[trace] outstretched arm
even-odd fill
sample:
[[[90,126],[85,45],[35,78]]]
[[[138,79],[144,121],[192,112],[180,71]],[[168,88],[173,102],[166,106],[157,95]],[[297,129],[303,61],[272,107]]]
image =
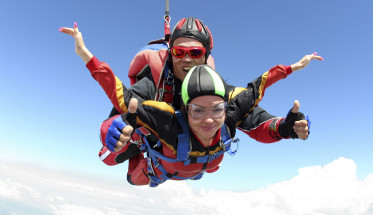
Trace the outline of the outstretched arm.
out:
[[[60,27],[59,31],[72,36],[75,40],[75,51],[82,59],[86,64],[87,67],[90,71],[93,78],[99,83],[118,112],[123,113],[127,112],[127,108],[124,102],[125,100],[130,98],[130,93],[127,89],[122,83],[121,80],[116,77],[111,69],[107,63],[101,62],[96,58],[92,54],[86,47],[83,40],[82,34],[79,30],[76,23],[74,23],[74,28]]]
[[[287,139],[292,138],[307,139],[309,135],[309,121],[305,118],[303,113],[299,112],[300,104],[299,106],[299,101],[296,100],[291,110],[285,118],[281,118],[270,115],[264,110],[258,106],[254,108],[252,112],[245,118],[239,126],[238,129],[242,131],[257,141],[264,143],[271,143],[276,142],[284,138]]]
[[[296,63],[295,63],[290,66],[278,65],[272,68],[268,71],[263,74],[250,83],[248,84],[247,89],[249,90],[253,90],[254,94],[255,104],[251,107],[250,111],[251,111],[253,107],[257,106],[258,104],[262,99],[265,93],[266,89],[272,85],[273,84],[282,79],[284,79],[289,75],[298,70],[300,70],[304,68],[309,64],[311,60],[322,60],[324,59],[320,56],[316,55],[317,53],[316,52],[310,55],[305,55],[301,60]],[[247,109],[244,109],[245,113],[249,113]]]
[[[271,143],[276,142],[283,138],[289,138],[289,135],[280,136],[280,135],[276,135],[273,131],[273,126],[277,126],[275,128],[277,134],[278,128],[283,118],[276,117],[269,114],[264,110],[257,105],[264,95],[265,89],[270,86],[274,83],[286,77],[293,72],[305,68],[309,64],[311,60],[322,60],[324,59],[316,54],[316,52],[310,55],[306,55],[299,61],[295,63],[290,66],[278,66],[274,67],[270,70],[258,78],[253,82],[249,84],[254,88],[259,86],[259,90],[258,90],[253,94],[259,94],[255,102],[255,107],[247,114],[245,118],[241,117],[242,121],[239,123],[238,128],[242,131],[247,134],[254,139],[260,142],[267,143]],[[308,133],[307,121],[303,120],[294,123],[294,126],[300,126],[299,130],[301,130],[297,134],[300,139],[307,139]],[[283,131],[288,130],[287,133],[293,131],[292,127],[287,127],[283,129]]]
[[[74,24],[74,28],[61,27],[59,30],[60,31],[63,33],[70,35],[75,39],[75,50],[76,54],[80,56],[85,63],[86,64],[90,61],[93,56],[91,52],[86,48],[82,35],[83,34],[79,31],[76,21]]]

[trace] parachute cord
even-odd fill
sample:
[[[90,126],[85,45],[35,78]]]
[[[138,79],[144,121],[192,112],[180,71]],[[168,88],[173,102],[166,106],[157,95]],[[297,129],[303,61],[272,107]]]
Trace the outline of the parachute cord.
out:
[[[164,21],[165,19],[164,25],[165,37],[165,41],[168,41],[170,36],[170,22],[171,18],[169,14],[169,0],[165,0],[165,12]]]

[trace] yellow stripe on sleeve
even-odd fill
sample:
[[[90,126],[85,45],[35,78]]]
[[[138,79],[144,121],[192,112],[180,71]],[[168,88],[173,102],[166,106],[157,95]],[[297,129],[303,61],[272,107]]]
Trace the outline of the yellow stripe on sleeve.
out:
[[[247,90],[246,88],[240,87],[236,87],[235,89],[230,92],[229,93],[229,101],[231,100],[240,93],[245,90]]]
[[[128,110],[125,104],[124,100],[123,89],[123,85],[119,78],[118,79],[115,75],[116,85],[116,93],[117,101],[121,110],[124,112],[122,113],[127,113],[128,111]]]
[[[258,103],[262,100],[264,89],[265,91],[265,87],[267,80],[268,76],[268,72],[269,71],[265,72],[262,76],[261,84],[259,88],[259,96],[255,101],[255,105],[249,110],[251,111],[254,107],[258,105]]]

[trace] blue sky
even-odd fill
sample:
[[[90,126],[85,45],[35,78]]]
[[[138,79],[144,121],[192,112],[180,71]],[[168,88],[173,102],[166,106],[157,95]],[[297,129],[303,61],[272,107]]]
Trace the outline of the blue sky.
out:
[[[373,2],[367,0],[363,1],[278,1],[274,0],[256,1],[174,1],[170,0],[171,26],[175,25],[180,18],[194,16],[201,19],[211,30],[214,40],[214,47],[212,51],[218,72],[233,85],[243,86],[273,66],[279,64],[289,65],[296,62],[305,55],[316,51],[326,59],[322,62],[314,61],[305,70],[299,71],[268,89],[260,105],[273,115],[285,116],[296,98],[300,100],[302,112],[309,114],[312,122],[311,135],[307,141],[295,140],[286,140],[270,145],[258,143],[239,132],[238,136],[241,140],[239,151],[233,158],[227,155],[220,170],[213,174],[206,174],[202,180],[188,183],[195,188],[217,189],[237,191],[252,190],[292,178],[298,174],[298,169],[309,166],[325,165],[340,157],[351,159],[356,163],[357,176],[361,179],[373,173],[371,114],[372,100],[370,94],[373,90],[370,80],[372,76],[371,64],[373,31],[371,27]],[[93,54],[110,65],[118,77],[128,86],[127,72],[132,56],[149,41],[163,37],[164,1],[95,1],[50,1],[42,0],[30,1],[3,1],[0,10],[0,22],[2,26],[0,56],[2,60],[0,84],[1,112],[0,137],[1,157],[8,160],[28,162],[58,169],[65,169],[122,179],[124,186],[129,186],[125,180],[126,165],[109,167],[102,164],[97,155],[101,145],[99,141],[99,125],[109,114],[111,106],[103,91],[90,75],[83,62],[74,52],[74,42],[72,38],[57,31],[59,27],[72,27],[76,21],[87,45]]]

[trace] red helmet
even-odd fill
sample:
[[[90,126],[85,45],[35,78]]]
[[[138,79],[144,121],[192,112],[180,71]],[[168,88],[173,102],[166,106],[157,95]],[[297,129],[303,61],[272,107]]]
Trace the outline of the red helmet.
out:
[[[174,41],[178,38],[182,37],[191,38],[195,39],[201,42],[206,50],[206,61],[210,52],[210,51],[213,47],[213,41],[212,36],[210,31],[206,25],[204,25],[202,21],[193,17],[188,17],[190,18],[184,18],[179,21],[174,28],[171,33],[170,38],[170,48],[174,47],[173,46]]]

